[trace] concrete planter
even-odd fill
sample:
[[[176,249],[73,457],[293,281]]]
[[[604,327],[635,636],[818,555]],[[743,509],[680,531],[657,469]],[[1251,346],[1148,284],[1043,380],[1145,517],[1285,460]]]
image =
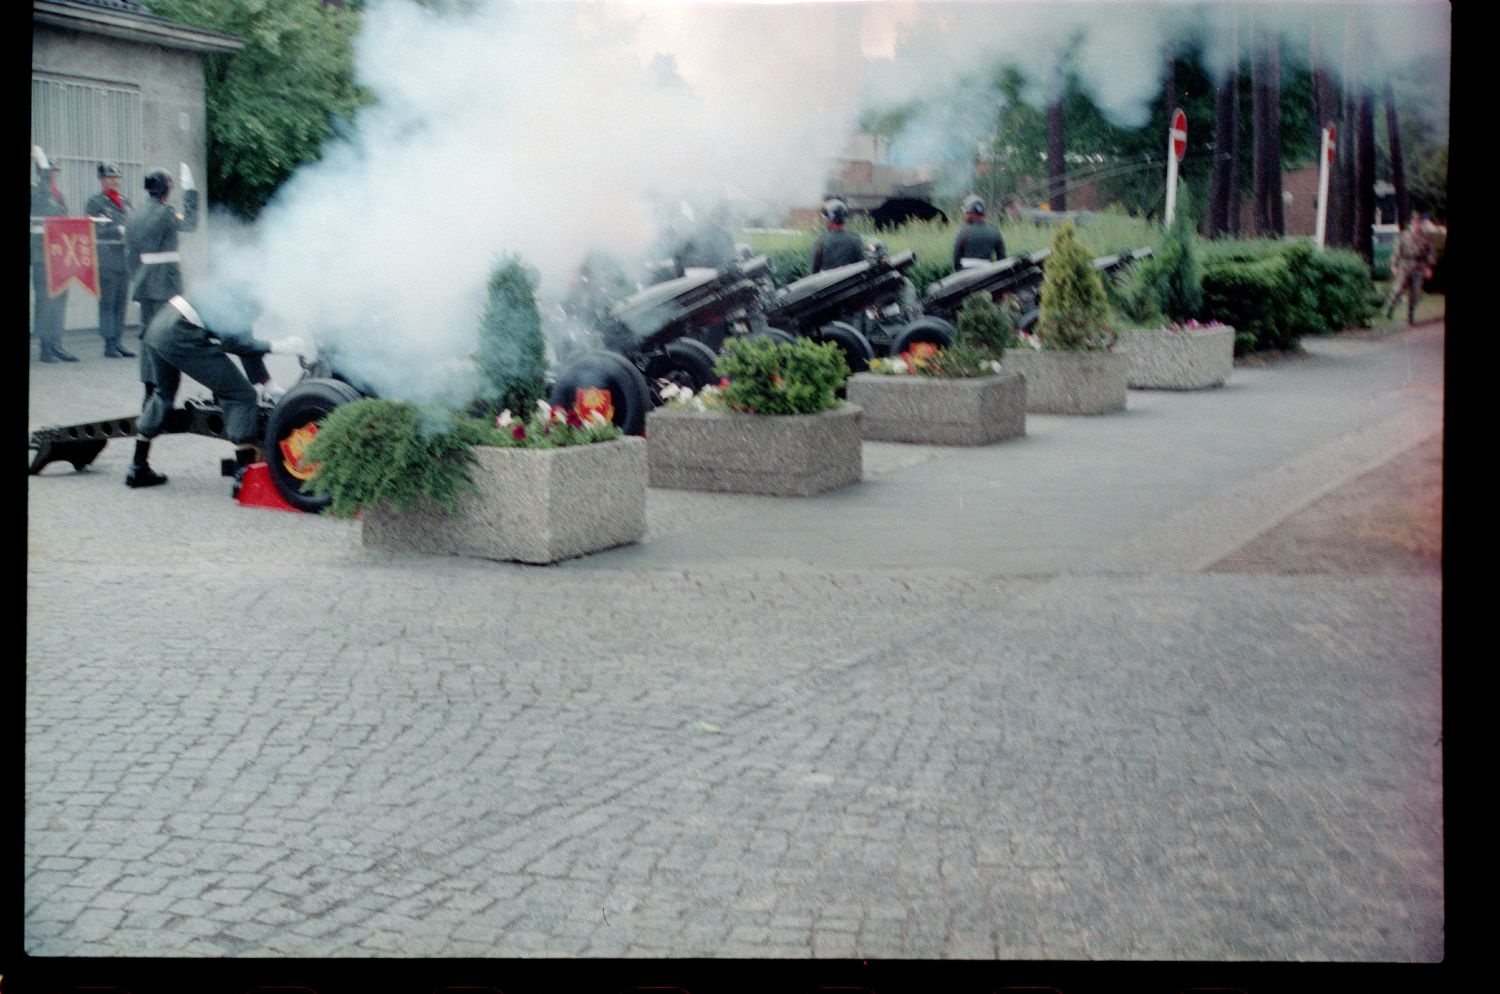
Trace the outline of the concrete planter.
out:
[[[659,408],[648,413],[646,430],[650,485],[654,487],[807,497],[861,481],[863,470],[859,407],[848,403],[840,408],[813,415],[785,415],[765,416],[722,411],[701,412],[683,409]]]
[[[1121,331],[1114,350],[1132,358],[1129,387],[1140,389],[1193,390],[1222,386],[1232,373],[1235,335],[1234,328],[1225,328],[1172,330],[1163,329]]]
[[[1028,413],[1079,415],[1096,415],[1123,411],[1126,406],[1131,358],[1123,353],[1098,351],[1080,352],[1016,348],[1006,350],[1001,361],[1005,370],[1022,374],[1026,384],[1026,409]]]
[[[1010,371],[990,376],[971,378],[939,378],[909,375],[855,374],[848,382],[848,399],[863,410],[860,428],[863,439],[941,445],[985,445],[1025,435],[1026,383],[1022,376]]]
[[[481,447],[476,450],[478,464],[472,471],[480,492],[461,494],[458,514],[424,510],[394,511],[369,507],[361,512],[362,541],[366,547],[389,551],[436,553],[545,564],[641,540],[646,531],[646,447],[643,439],[629,436],[608,442],[551,449]]]

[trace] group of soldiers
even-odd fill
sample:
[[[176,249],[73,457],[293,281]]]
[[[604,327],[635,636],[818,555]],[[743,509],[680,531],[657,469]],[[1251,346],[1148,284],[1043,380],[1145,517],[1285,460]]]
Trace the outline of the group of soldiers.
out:
[[[174,182],[167,171],[155,168],[143,178],[148,204],[138,212],[120,190],[121,170],[114,163],[100,163],[97,168],[101,189],[84,208],[95,225],[99,283],[99,329],[106,357],[136,358],[144,393],[134,455],[124,483],[132,489],[166,484],[168,478],[148,465],[151,441],[164,431],[184,374],[210,388],[223,409],[226,435],[236,446],[236,493],[248,465],[265,458],[258,448],[260,404],[284,393],[273,381],[263,361],[267,353],[304,354],[307,344],[295,336],[268,342],[255,338],[250,329],[260,307],[243,284],[219,284],[195,294],[196,305],[184,296],[178,233],[197,229],[200,200],[188,165],[181,164],[183,210],[179,213],[168,201]],[[69,210],[57,184],[61,164],[33,148],[39,180],[32,192],[31,262],[36,295],[35,326],[43,362],[78,362],[61,344],[66,297],[49,293],[44,242],[45,218],[66,216]],[[140,353],[129,350],[124,341],[126,307],[133,298],[141,313]],[[229,359],[237,355],[243,368]]]
[[[1004,238],[998,228],[986,220],[986,204],[981,197],[971,194],[963,202],[964,224],[955,237],[953,253],[954,270],[1005,258]],[[866,248],[858,236],[846,228],[849,213],[847,205],[839,199],[828,199],[821,208],[827,230],[813,243],[811,273],[866,261]]]

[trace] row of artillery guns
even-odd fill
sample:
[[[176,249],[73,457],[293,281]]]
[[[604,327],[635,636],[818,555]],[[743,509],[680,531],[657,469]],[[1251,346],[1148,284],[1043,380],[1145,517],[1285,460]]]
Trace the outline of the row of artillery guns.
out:
[[[864,371],[873,357],[901,354],[922,341],[944,348],[953,343],[958,310],[970,294],[985,293],[997,302],[1013,296],[1019,308],[1018,326],[1026,330],[1035,322],[1047,251],[1014,257],[961,270],[929,285],[918,303],[906,274],[917,260],[909,250],[813,274],[779,289],[773,286],[770,260],[760,255],[717,270],[703,269],[645,288],[598,315],[592,335],[562,344],[553,357],[549,397],[551,404],[572,408],[586,391],[604,397],[612,420],[628,434],[644,434],[646,414],[662,402],[662,389],[673,383],[697,390],[718,380],[715,365],[718,354],[731,336],[761,337],[784,343],[800,337],[837,344],[853,372]],[[262,405],[261,447],[267,453],[269,479],[282,499],[299,510],[319,512],[329,500],[300,492],[312,472],[300,456],[321,422],[335,408],[373,393],[367,386],[341,373],[327,353],[303,367],[303,376],[279,401]],[[79,424],[45,427],[29,433],[30,473],[37,474],[51,462],[67,462],[84,471],[111,440],[133,438],[137,419],[130,415]],[[223,415],[216,402],[192,399],[170,414],[165,431],[225,438]],[[1095,258],[1094,267],[1111,279],[1151,250]],[[220,467],[227,476],[234,468],[227,459]]]

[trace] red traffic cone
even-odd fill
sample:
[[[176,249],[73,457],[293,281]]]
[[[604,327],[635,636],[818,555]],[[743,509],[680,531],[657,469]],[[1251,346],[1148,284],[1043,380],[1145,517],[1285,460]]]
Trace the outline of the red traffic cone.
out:
[[[236,501],[242,506],[264,508],[298,512],[298,509],[289,504],[282,496],[271,481],[267,464],[263,462],[249,464],[245,469]]]

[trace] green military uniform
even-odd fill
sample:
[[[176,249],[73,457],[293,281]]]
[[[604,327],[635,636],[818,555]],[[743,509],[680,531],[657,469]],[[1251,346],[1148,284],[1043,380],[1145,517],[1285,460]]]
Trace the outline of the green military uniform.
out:
[[[1413,220],[1401,235],[1392,260],[1392,286],[1387,301],[1387,318],[1393,316],[1395,306],[1404,295],[1407,300],[1408,323],[1414,323],[1415,309],[1428,273],[1436,261],[1436,252],[1434,244],[1419,222]]]
[[[61,347],[67,296],[66,291],[53,298],[48,294],[44,237],[44,218],[66,216],[68,211],[64,198],[52,185],[52,171],[42,171],[38,184],[32,187],[30,197],[30,258],[33,286],[35,293],[34,330],[40,345],[40,359],[44,362],[55,362],[63,358],[72,359]]]
[[[102,191],[89,198],[85,212],[92,218],[108,218],[106,222],[95,222],[95,232],[99,266],[99,332],[104,342],[106,355],[128,355],[122,345],[125,317],[129,301],[129,278],[125,242],[126,223],[133,209],[129,200],[116,192],[117,201]]]
[[[153,198],[149,206],[133,215],[126,232],[126,250],[133,273],[132,298],[141,304],[142,337],[164,304],[182,291],[178,232],[196,230],[198,219],[198,191],[186,190],[183,197],[184,209],[180,216],[168,203]],[[140,374],[143,382],[151,383],[151,365],[143,349],[140,360]]]
[[[259,441],[259,402],[253,384],[271,379],[262,358],[272,347],[266,342],[252,337],[249,327],[210,329],[190,303],[178,294],[164,304],[143,334],[142,362],[151,366],[149,381],[157,386],[144,405],[136,428],[142,439],[152,439],[163,430],[167,414],[173,408],[182,373],[209,387],[223,410],[227,438],[237,444]],[[230,354],[239,356],[244,366],[244,373],[228,358]]]
[[[975,221],[964,226],[958,233],[955,239],[953,258],[953,266],[956,271],[962,268],[962,259],[976,259],[986,261],[1005,259],[1005,245],[1000,231],[995,226],[984,221]]]
[[[863,243],[857,235],[840,227],[825,231],[816,241],[813,248],[811,272],[815,273],[830,269],[865,261],[865,253]]]

